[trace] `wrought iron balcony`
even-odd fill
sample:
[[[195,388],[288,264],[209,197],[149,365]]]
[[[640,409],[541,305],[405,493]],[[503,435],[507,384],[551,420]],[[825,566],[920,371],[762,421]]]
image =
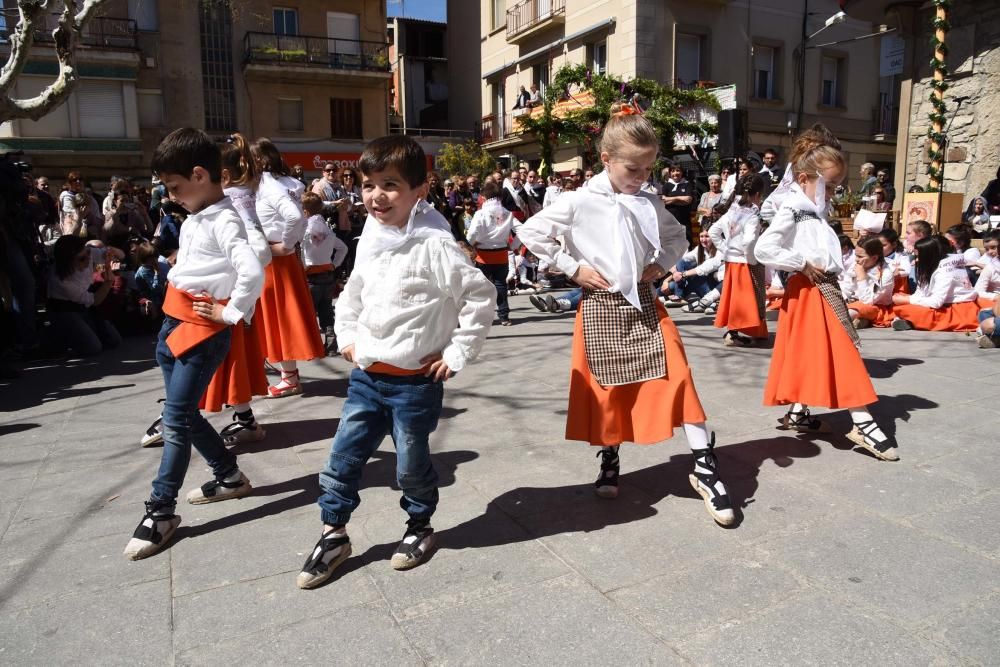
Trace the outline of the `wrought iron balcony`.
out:
[[[516,42],[542,28],[551,24],[564,22],[566,13],[565,0],[524,0],[506,11],[506,41]]]
[[[387,43],[301,35],[281,35],[273,33],[248,32],[244,39],[244,66],[251,64],[287,64],[321,68],[377,72],[390,72]]]
[[[87,23],[80,37],[79,43],[86,47],[138,50],[136,22],[132,19],[108,17],[93,17]],[[44,44],[54,43],[53,31],[58,27],[59,13],[54,13],[45,16],[44,24],[37,27],[34,32],[33,39],[35,43]],[[0,26],[0,43],[7,42],[10,34],[14,31],[16,25],[11,16],[5,26]]]

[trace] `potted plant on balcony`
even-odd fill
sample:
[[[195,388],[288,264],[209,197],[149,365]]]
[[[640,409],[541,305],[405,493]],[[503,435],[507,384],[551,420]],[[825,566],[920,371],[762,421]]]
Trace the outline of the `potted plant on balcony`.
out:
[[[842,193],[836,194],[831,199],[831,204],[833,207],[836,217],[841,218],[849,218],[860,208],[862,201],[861,195],[853,192],[850,188],[845,188]]]

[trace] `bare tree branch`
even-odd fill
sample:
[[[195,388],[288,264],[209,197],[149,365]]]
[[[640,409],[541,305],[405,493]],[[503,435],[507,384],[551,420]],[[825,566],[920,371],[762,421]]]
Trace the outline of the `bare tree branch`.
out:
[[[17,0],[20,16],[18,24],[11,36],[11,54],[0,75],[0,122],[18,118],[37,120],[65,101],[77,84],[76,52],[80,37],[88,22],[108,0],[84,0],[82,8],[77,12],[78,0],[63,0],[63,8],[53,35],[58,66],[57,78],[37,96],[29,99],[15,99],[10,96],[9,90],[27,61],[37,23],[41,19],[43,23],[49,7],[48,0]]]

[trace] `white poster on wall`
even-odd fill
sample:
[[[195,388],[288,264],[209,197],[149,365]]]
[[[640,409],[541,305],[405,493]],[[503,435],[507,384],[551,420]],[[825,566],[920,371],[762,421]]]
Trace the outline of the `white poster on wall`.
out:
[[[886,35],[881,38],[880,53],[880,76],[883,77],[901,74],[903,71],[905,52],[905,40],[897,35]]]

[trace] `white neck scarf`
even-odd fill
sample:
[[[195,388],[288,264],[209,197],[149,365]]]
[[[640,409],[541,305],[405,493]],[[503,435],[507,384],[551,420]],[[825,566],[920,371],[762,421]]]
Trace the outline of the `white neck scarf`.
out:
[[[612,289],[617,288],[631,305],[641,310],[637,282],[640,276],[636,261],[635,235],[633,229],[637,227],[643,238],[647,240],[654,249],[658,249],[660,244],[657,214],[653,204],[647,197],[640,195],[631,195],[614,192],[606,171],[591,179],[588,189],[591,194],[612,199],[616,203],[615,238],[615,250],[618,256],[615,275],[605,277],[612,281]]]
[[[444,217],[428,202],[420,200],[411,211],[407,224],[401,228],[385,225],[369,214],[357,247],[357,264],[364,264],[379,254],[397,249],[412,239],[437,237],[452,238],[450,227]]]
[[[269,172],[263,172],[258,188],[258,192],[264,197],[273,200],[287,195],[297,202],[300,202],[305,186],[299,181],[287,176],[275,176]]]

